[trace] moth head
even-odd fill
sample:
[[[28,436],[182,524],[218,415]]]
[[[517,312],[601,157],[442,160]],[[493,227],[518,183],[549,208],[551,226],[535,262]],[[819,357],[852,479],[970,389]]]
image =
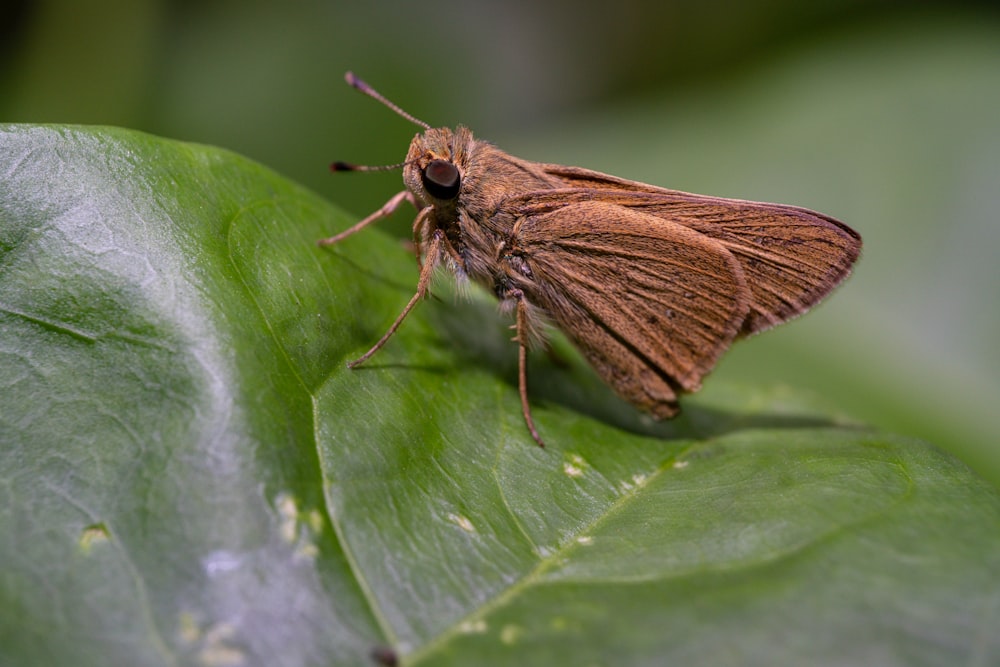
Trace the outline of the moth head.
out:
[[[437,206],[445,206],[456,201],[460,195],[467,166],[468,149],[471,139],[467,130],[460,128],[457,132],[446,128],[433,128],[413,138],[404,168],[404,182],[409,190],[426,205]]]

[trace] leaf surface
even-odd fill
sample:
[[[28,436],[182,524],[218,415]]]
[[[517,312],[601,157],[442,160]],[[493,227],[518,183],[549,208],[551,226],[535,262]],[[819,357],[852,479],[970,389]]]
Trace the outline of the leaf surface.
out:
[[[537,448],[523,426],[516,393],[516,350],[488,299],[454,302],[442,282],[372,362],[353,372],[344,367],[379,337],[415,290],[414,259],[392,239],[373,230],[326,250],[313,242],[351,224],[343,214],[304,189],[233,153],[108,128],[4,126],[0,131],[0,509],[0,663],[24,665],[372,665],[372,650],[392,648],[405,665],[557,665],[990,664],[1000,656],[996,624],[1000,616],[1000,497],[961,464],[922,442],[851,426],[787,393],[713,386],[685,402],[681,418],[657,426],[621,403],[557,340],[553,358],[535,354],[530,378],[535,414],[549,447]]]

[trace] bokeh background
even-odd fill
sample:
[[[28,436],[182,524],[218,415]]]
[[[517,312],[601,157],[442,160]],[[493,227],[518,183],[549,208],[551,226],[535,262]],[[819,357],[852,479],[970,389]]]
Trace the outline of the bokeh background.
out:
[[[519,157],[584,166],[664,186],[716,195],[791,203],[818,209],[850,223],[865,236],[865,253],[852,279],[810,316],[734,347],[711,381],[800,387],[859,420],[933,441],[1000,486],[1000,13],[991,2],[891,2],[884,0],[621,0],[612,4],[574,0],[438,0],[373,2],[204,0],[8,0],[0,11],[0,121],[109,124],[225,147],[256,159],[362,216],[400,189],[399,174],[328,174],[332,159],[378,164],[401,160],[415,128],[342,84],[343,71],[351,69],[431,125],[465,124]],[[405,211],[385,227],[404,234],[411,217]]]

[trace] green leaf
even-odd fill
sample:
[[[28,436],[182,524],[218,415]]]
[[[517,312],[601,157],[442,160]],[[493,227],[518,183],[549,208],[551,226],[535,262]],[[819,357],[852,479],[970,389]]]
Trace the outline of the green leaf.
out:
[[[656,426],[614,398],[559,339],[553,359],[537,354],[530,371],[533,406],[548,448],[538,449],[522,424],[516,388],[515,348],[488,297],[453,304],[443,282],[372,362],[351,373],[343,365],[374,343],[413,293],[417,273],[412,256],[393,239],[372,230],[327,250],[313,243],[352,222],[319,198],[246,159],[218,150],[107,128],[4,126],[0,136],[0,665],[365,665],[393,649],[405,665],[558,665],[989,664],[999,659],[1000,496],[961,464],[924,443],[851,426],[789,393],[709,385],[675,421]]]

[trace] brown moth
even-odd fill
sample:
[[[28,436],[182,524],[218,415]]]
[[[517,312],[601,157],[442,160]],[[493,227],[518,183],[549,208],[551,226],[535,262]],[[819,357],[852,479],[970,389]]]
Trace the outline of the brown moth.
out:
[[[382,338],[349,367],[362,364],[381,348],[428,291],[434,269],[443,262],[460,281],[471,279],[491,290],[505,309],[514,311],[519,357],[519,390],[524,420],[535,442],[544,446],[531,416],[526,379],[526,356],[529,345],[540,339],[544,321],[555,323],[570,339],[598,373],[623,398],[659,419],[675,416],[680,393],[697,391],[703,379],[734,340],[757,333],[807,311],[847,277],[862,248],[859,234],[833,218],[799,207],[697,195],[653,186],[581,168],[521,160],[473,136],[469,128],[435,128],[411,116],[348,71],[346,82],[424,129],[413,138],[405,162],[387,167],[366,167],[337,162],[330,166],[333,171],[362,171],[402,168],[405,189],[355,226],[317,243],[330,246],[391,213],[405,200],[419,209],[412,230],[420,273],[416,292]]]

